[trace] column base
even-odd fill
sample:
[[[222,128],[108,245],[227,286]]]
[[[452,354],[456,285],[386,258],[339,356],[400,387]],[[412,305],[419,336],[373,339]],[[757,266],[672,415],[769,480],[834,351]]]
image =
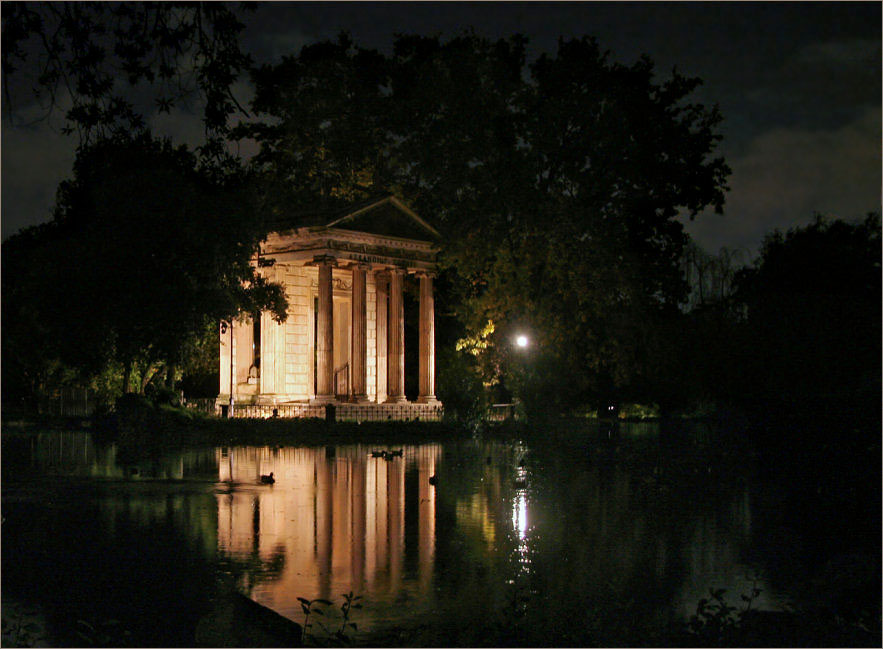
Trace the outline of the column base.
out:
[[[363,404],[372,403],[372,402],[365,393],[360,395],[352,395],[349,401],[350,403],[359,404]]]
[[[422,396],[419,396],[415,403],[432,405],[434,406],[441,405],[441,402],[433,395],[426,395]]]
[[[317,395],[309,400],[310,405],[325,405],[329,404],[336,403],[336,399],[334,395]]]
[[[391,395],[386,398],[385,404],[398,404],[407,403],[407,399],[405,395],[401,395],[393,396]]]

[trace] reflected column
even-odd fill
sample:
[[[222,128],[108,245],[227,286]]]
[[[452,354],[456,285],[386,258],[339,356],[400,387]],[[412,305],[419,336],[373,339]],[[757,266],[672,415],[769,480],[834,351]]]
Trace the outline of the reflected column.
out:
[[[327,461],[317,453],[314,462],[315,480],[316,518],[314,544],[318,570],[318,588],[319,596],[326,599],[330,599],[331,593],[332,569],[333,487],[331,471]]]
[[[418,453],[419,534],[418,557],[418,575],[421,592],[425,592],[431,587],[433,571],[435,540],[435,526],[436,494],[435,487],[429,484],[429,478],[435,474],[437,456],[439,451],[439,446],[419,446]]]
[[[367,508],[366,569],[369,582],[373,589],[378,589],[377,581],[378,575],[384,573],[388,566],[389,556],[389,503],[388,474],[390,463],[381,458],[371,458],[367,460],[368,474],[366,482],[367,486]]]
[[[388,492],[388,520],[390,583],[390,592],[396,594],[401,586],[404,552],[405,473],[403,462],[386,462],[387,468]]]
[[[367,506],[366,502],[367,464],[366,456],[360,453],[352,459],[352,589],[356,592],[364,592],[365,576],[366,532],[366,514]]]

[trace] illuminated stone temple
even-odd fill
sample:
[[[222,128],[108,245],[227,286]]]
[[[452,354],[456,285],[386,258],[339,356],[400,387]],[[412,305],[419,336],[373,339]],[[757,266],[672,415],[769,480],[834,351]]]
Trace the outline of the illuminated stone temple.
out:
[[[442,405],[435,397],[435,368],[433,280],[436,264],[438,232],[397,198],[391,195],[348,206],[337,212],[299,215],[296,227],[281,227],[266,237],[254,262],[262,276],[283,286],[289,304],[288,319],[280,325],[268,314],[233,322],[232,330],[222,322],[220,336],[220,391],[217,403],[220,410],[229,404],[232,389],[235,416],[323,416],[327,404],[335,404],[338,416],[357,419],[438,419]],[[403,289],[406,281],[419,283],[419,312],[418,357],[419,393],[415,401],[408,402],[405,395],[405,331]]]

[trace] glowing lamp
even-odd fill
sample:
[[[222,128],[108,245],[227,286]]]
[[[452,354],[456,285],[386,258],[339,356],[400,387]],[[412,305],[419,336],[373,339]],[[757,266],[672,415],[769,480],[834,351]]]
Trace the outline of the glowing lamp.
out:
[[[527,336],[523,335],[519,335],[516,339],[516,343],[518,347],[522,348],[526,348],[529,343]]]

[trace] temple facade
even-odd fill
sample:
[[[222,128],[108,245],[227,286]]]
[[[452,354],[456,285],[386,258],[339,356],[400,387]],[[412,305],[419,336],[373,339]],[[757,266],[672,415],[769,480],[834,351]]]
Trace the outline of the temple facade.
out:
[[[336,213],[302,215],[296,228],[281,228],[265,238],[255,262],[261,275],[284,286],[289,306],[287,321],[279,325],[270,315],[221,324],[219,407],[230,402],[231,390],[235,406],[265,406],[278,410],[287,405],[357,404],[367,406],[406,406],[403,289],[406,278],[413,276],[419,284],[419,393],[415,403],[441,410],[435,394],[434,308],[433,289],[438,232],[394,196],[390,195],[350,206]]]

